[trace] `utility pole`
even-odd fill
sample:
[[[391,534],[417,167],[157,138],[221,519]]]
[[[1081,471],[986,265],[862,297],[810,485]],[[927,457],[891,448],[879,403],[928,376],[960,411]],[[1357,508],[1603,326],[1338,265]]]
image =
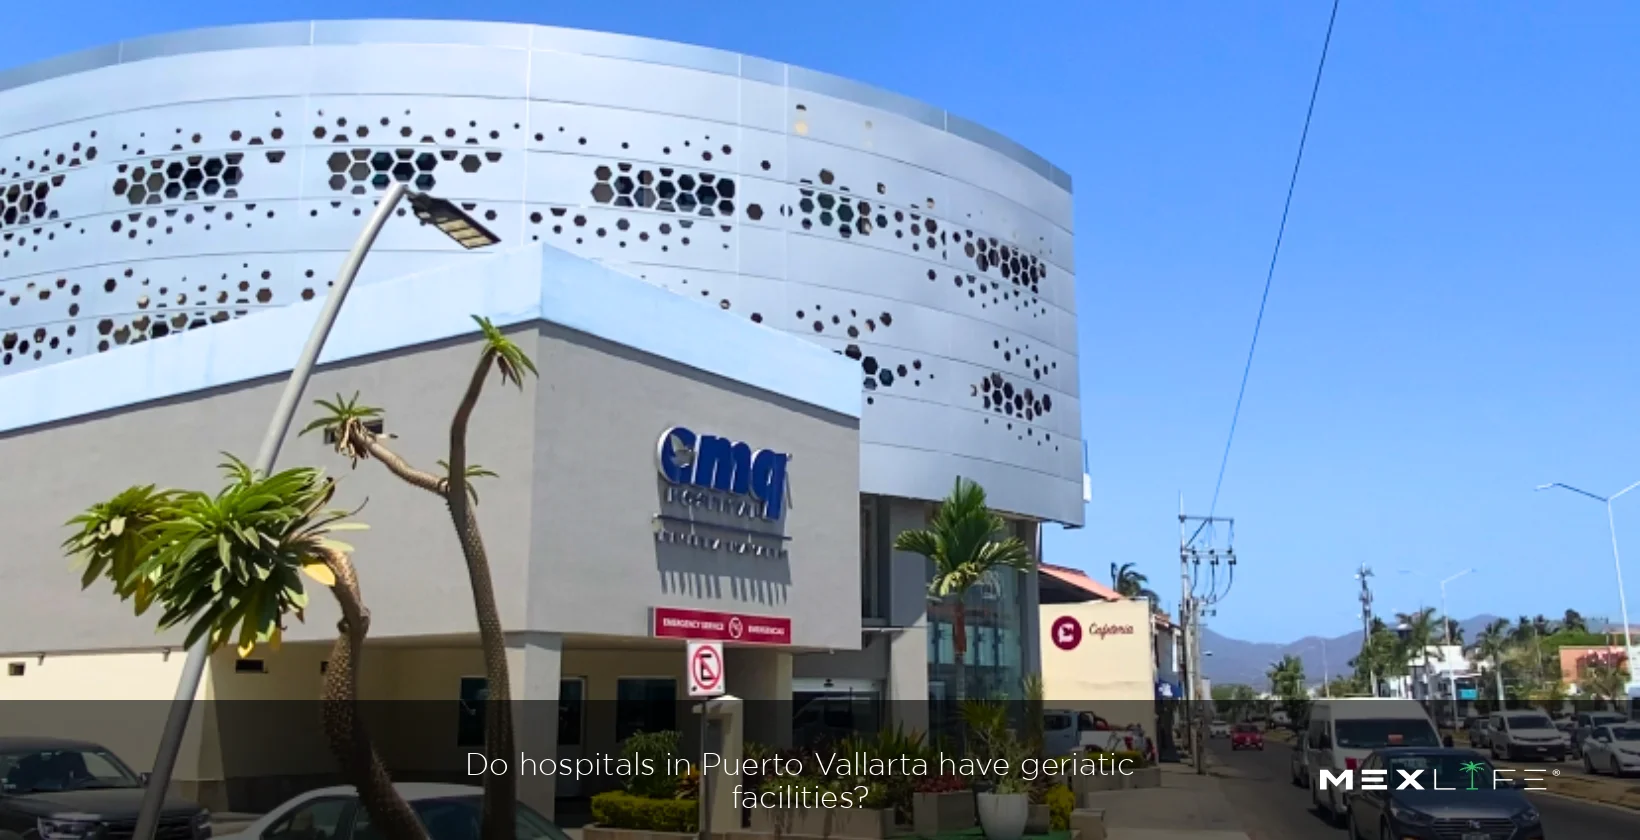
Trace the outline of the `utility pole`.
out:
[[[1228,517],[1186,515],[1181,495],[1179,518],[1180,528],[1181,615],[1188,647],[1187,654],[1190,704],[1187,719],[1190,747],[1197,775],[1205,775],[1208,714],[1211,705],[1202,676],[1202,647],[1201,620],[1211,607],[1227,596],[1233,584],[1236,559],[1233,548],[1234,520]],[[1215,541],[1217,525],[1225,525],[1228,531],[1225,549],[1219,549]],[[1226,568],[1222,592],[1219,579],[1221,565]],[[1205,557],[1208,565],[1206,571],[1201,567]],[[1196,527],[1187,533],[1187,527],[1193,523]]]
[[[1362,564],[1356,576],[1361,585],[1361,591],[1359,596],[1363,626],[1363,649],[1370,641],[1373,634],[1373,595],[1370,587],[1369,580],[1373,575],[1372,570],[1366,564]],[[1369,678],[1373,697],[1378,697],[1378,685],[1375,671],[1369,666]]]

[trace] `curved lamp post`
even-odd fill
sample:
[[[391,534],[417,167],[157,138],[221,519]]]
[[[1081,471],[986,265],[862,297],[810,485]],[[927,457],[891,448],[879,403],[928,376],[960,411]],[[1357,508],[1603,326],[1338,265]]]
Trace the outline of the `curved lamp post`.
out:
[[[1601,502],[1606,508],[1615,569],[1621,617],[1623,623],[1625,656],[1630,672],[1626,692],[1632,700],[1640,691],[1640,675],[1636,675],[1636,660],[1626,603],[1626,598],[1622,576],[1621,563],[1612,504],[1618,498],[1640,486],[1640,482],[1636,482],[1609,496],[1605,497],[1562,483],[1556,482],[1537,486],[1536,491],[1558,488]]]
[[[343,263],[309,337],[289,377],[263,439],[254,470],[269,475],[292,424],[298,404],[347,295],[369,251],[399,202],[408,194],[412,210],[419,220],[436,228],[468,250],[495,244],[501,240],[451,202],[425,193],[412,193],[402,181],[389,184],[366,226]],[[188,652],[144,796],[131,840],[152,840],[190,716],[191,709],[208,662],[208,639],[203,637]]]

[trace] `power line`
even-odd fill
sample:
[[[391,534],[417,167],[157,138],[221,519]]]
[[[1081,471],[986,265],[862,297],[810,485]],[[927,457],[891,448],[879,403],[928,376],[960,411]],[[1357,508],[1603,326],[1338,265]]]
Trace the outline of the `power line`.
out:
[[[1324,71],[1340,0],[1334,0],[1306,114],[1275,243],[1266,278],[1248,354],[1212,499],[1209,516],[1215,511],[1227,465],[1261,327],[1302,161],[1304,150]]]

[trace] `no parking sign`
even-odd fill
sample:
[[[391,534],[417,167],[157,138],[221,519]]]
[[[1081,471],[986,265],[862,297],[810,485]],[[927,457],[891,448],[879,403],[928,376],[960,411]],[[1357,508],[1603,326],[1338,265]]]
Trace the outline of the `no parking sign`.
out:
[[[692,641],[687,644],[686,669],[688,676],[689,697],[714,697],[724,694],[724,661],[721,643]]]

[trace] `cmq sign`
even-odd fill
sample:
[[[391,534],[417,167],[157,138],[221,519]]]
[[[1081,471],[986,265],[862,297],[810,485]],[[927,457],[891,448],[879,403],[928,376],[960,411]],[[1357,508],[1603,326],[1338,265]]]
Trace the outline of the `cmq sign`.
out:
[[[660,437],[657,448],[657,462],[660,475],[671,484],[693,486],[751,498],[758,502],[758,513],[765,520],[779,520],[784,512],[790,455],[765,449],[753,450],[748,444],[713,435],[699,435],[684,426],[667,429]]]

